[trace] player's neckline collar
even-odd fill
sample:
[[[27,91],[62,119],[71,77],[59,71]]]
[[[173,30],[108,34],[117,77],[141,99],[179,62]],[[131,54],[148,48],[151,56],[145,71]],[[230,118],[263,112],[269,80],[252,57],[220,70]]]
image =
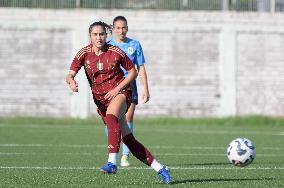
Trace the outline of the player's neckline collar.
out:
[[[96,54],[95,50],[93,48],[93,44],[91,44],[92,48],[92,51],[97,57],[102,56],[106,51],[107,53],[108,45],[106,46],[105,50],[101,50],[100,52],[102,52],[100,54]]]
[[[128,36],[127,38],[126,36],[125,41],[119,42],[117,42],[114,38],[115,43],[119,44],[123,44],[128,42],[129,40]]]

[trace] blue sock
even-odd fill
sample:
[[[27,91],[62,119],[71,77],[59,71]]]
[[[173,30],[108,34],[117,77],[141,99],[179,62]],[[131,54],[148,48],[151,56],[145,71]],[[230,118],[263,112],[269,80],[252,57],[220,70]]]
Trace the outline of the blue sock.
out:
[[[105,127],[105,133],[108,138],[108,129],[106,125]]]
[[[122,154],[124,155],[128,155],[127,156],[130,154],[130,150],[128,148],[124,143],[122,147],[123,149]],[[134,127],[133,123],[128,123],[128,126],[131,132],[133,133],[133,125]]]

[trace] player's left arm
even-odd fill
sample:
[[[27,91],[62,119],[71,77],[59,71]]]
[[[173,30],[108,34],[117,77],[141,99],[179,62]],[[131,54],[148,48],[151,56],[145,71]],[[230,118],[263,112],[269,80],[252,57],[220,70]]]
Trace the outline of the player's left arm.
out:
[[[124,89],[126,86],[130,84],[130,82],[134,80],[137,76],[137,72],[135,68],[133,66],[131,69],[126,72],[128,72],[128,76],[124,78],[124,80],[117,86],[113,89],[108,92],[104,97],[105,99],[110,100],[111,100],[118,95],[120,91]]]
[[[138,74],[133,64],[129,58],[128,58],[126,54],[125,54],[123,58],[122,57],[121,66],[128,72],[128,76],[124,78],[122,82],[113,89],[106,94],[104,98],[110,100],[117,96],[120,91],[124,89],[127,85],[129,85],[131,81],[135,80]]]
[[[143,103],[144,103],[148,102],[150,98],[150,94],[148,85],[147,74],[145,66],[145,60],[143,52],[142,47],[138,41],[136,52],[136,56],[134,60],[136,65],[137,65],[138,73],[142,83],[143,87],[142,91],[142,95]]]
[[[143,102],[145,103],[149,101],[150,97],[149,89],[148,84],[146,69],[144,63],[142,66],[141,64],[138,68],[138,73],[141,80],[143,86],[142,95]]]

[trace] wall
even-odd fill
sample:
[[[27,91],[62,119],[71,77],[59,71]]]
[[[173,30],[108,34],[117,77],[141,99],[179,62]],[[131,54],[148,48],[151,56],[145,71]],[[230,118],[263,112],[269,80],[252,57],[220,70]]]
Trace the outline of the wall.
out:
[[[142,44],[147,63],[146,67],[150,86],[151,100],[146,104],[138,104],[136,116],[177,116],[188,117],[242,115],[258,114],[278,116],[284,114],[284,95],[282,83],[284,79],[283,71],[284,67],[284,14],[219,12],[158,11],[118,10],[53,10],[31,9],[14,9],[0,8],[0,77],[1,81],[0,94],[0,116],[61,116],[86,117],[96,114],[96,110],[83,71],[77,76],[80,92],[72,95],[64,81],[70,64],[76,52],[89,43],[88,34],[88,25],[96,20],[102,20],[110,24],[114,16],[123,15],[127,17],[129,24],[129,36],[139,40]],[[138,80],[140,94],[141,84]]]

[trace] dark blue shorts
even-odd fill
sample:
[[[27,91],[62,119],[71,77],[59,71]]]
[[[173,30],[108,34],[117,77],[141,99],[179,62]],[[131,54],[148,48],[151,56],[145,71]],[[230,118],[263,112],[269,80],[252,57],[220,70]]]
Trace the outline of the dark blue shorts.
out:
[[[132,91],[132,103],[136,104],[137,106],[138,102],[138,94],[136,80],[133,80],[130,84]]]

